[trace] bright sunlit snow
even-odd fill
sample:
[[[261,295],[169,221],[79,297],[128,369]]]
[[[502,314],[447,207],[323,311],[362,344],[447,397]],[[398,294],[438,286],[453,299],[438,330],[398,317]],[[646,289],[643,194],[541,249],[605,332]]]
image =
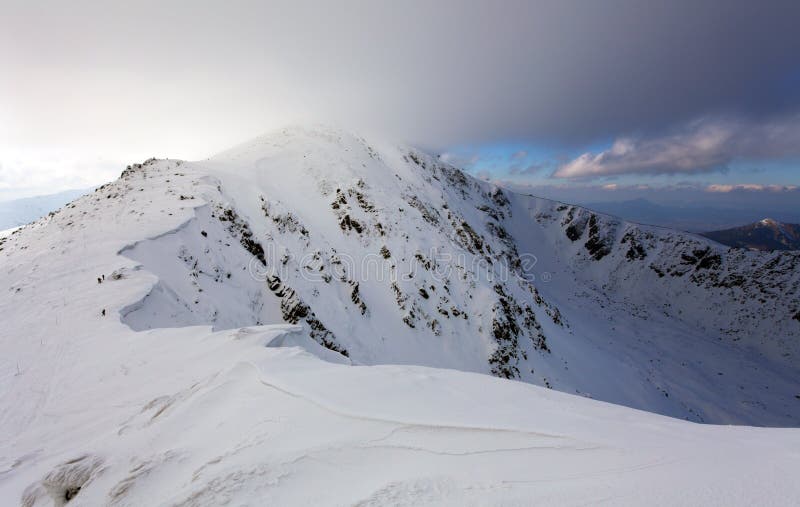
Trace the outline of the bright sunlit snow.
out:
[[[473,179],[423,152],[320,127],[280,131],[199,163],[163,159],[130,167],[118,180],[0,239],[0,493],[4,505],[584,505],[604,502],[616,505],[790,505],[799,498],[800,430],[702,424],[693,421],[787,427],[799,423],[796,324],[780,294],[797,295],[797,254],[735,252],[697,236],[627,223],[580,208],[508,192]]]

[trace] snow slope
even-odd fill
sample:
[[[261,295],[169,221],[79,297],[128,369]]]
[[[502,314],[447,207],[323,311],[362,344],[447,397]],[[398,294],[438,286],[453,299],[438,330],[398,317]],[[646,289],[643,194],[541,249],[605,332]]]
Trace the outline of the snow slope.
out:
[[[203,162],[154,161],[130,167],[120,180],[67,207],[60,215],[15,234],[21,240],[41,226],[47,238],[31,249],[52,250],[53,227],[74,243],[105,221],[127,228],[120,217],[161,224],[173,202],[188,212],[182,222],[144,234],[130,234],[120,253],[149,276],[143,294],[120,309],[123,322],[135,330],[209,324],[216,330],[273,323],[300,324],[314,341],[360,364],[415,364],[488,373],[695,421],[796,427],[800,421],[797,353],[800,329],[799,254],[730,251],[698,236],[625,222],[581,208],[497,189],[412,148],[360,138],[332,128],[290,128],[252,141]],[[10,241],[4,252],[29,264],[26,241]]]
[[[281,297],[286,319],[317,329],[317,340],[363,364],[418,364],[489,373],[696,421],[789,426],[800,423],[798,364],[800,255],[733,253],[697,236],[629,223],[564,204],[512,193],[475,180],[419,151],[326,128],[293,128],[260,138],[192,166],[192,170],[212,176],[220,185],[215,205],[218,217],[230,209],[262,247],[266,266],[255,265],[256,278],[265,278]],[[210,322],[198,314],[196,324]]]
[[[0,239],[6,238],[7,237],[14,233],[15,231],[19,229],[19,227],[13,227],[13,228],[2,230],[0,230]]]
[[[69,491],[78,492],[68,505],[577,505],[604,501],[616,505],[790,505],[800,492],[793,475],[800,450],[800,431],[699,425],[559,393],[534,386],[474,374],[412,366],[356,367],[326,363],[297,348],[263,347],[287,329],[271,326],[213,333],[201,328],[170,329],[113,337],[97,334],[72,347],[42,389],[48,396],[37,417],[2,448],[0,496],[30,505],[58,505]],[[82,369],[72,367],[79,358]]]
[[[700,425],[584,398],[590,396],[691,419],[789,425],[797,422],[796,378],[791,322],[763,323],[758,311],[779,312],[796,294],[796,270],[777,276],[796,257],[726,252],[700,238],[626,224],[565,205],[499,191],[415,151],[360,139],[331,129],[295,129],[271,135],[204,162],[152,161],[129,167],[118,180],[0,241],[0,384],[0,498],[25,505],[115,505],[323,504],[336,505],[582,504],[604,500],[617,504],[790,504],[800,492],[792,474],[800,459],[799,430]],[[749,296],[773,288],[783,294],[754,305]],[[739,272],[749,276],[728,289],[712,286]],[[727,336],[717,328],[747,315],[747,322]],[[606,244],[613,231],[613,246],[598,261],[596,243]],[[536,253],[536,263],[515,265],[526,253]],[[573,396],[536,386],[533,382],[584,395]],[[698,245],[716,249],[688,260]],[[515,382],[469,371],[522,379]]]

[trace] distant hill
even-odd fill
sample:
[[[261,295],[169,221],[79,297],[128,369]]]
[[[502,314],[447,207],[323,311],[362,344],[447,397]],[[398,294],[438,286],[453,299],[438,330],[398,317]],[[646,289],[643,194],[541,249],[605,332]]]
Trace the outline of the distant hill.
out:
[[[727,229],[758,220],[760,217],[771,216],[783,221],[796,221],[796,215],[788,213],[784,210],[747,206],[741,206],[737,208],[698,203],[666,204],[653,202],[643,198],[623,201],[587,202],[577,202],[581,205],[597,211],[640,223],[660,226],[697,233]]]
[[[743,248],[766,251],[777,250],[800,250],[800,224],[792,224],[784,223],[768,218],[766,218],[758,222],[738,227],[723,230],[701,233],[706,237],[728,246],[739,248]]]
[[[91,189],[73,189],[53,194],[37,196],[6,201],[0,201],[0,230],[10,229],[21,226],[34,221],[50,212],[58,209],[78,197],[91,191]]]

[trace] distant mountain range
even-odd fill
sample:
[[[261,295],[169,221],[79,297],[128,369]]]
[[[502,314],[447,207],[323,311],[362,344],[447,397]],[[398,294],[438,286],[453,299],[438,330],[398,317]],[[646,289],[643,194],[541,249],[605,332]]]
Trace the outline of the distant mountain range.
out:
[[[727,229],[754,222],[766,216],[773,217],[779,221],[794,222],[798,220],[797,214],[783,209],[766,209],[756,206],[747,206],[731,207],[696,203],[673,204],[658,203],[642,198],[622,201],[576,202],[588,208],[638,223],[654,225],[697,233]]]
[[[777,250],[800,250],[800,224],[792,224],[784,223],[768,218],[766,218],[758,222],[734,228],[702,233],[703,236],[728,246],[732,247],[766,251]]]
[[[53,194],[44,195],[5,201],[0,201],[0,231],[17,227],[30,223],[52,211],[56,210],[78,197],[91,191],[91,189],[72,189]]]

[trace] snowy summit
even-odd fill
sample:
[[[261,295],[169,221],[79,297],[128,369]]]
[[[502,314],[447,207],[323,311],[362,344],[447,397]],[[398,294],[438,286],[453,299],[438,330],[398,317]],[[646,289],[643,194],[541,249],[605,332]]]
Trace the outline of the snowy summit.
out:
[[[580,207],[515,193],[476,179],[424,151],[327,127],[292,127],[258,138],[204,161],[152,160],[129,166],[117,180],[0,239],[0,308],[3,324],[0,341],[0,492],[4,505],[576,505],[580,504],[715,505],[789,504],[800,496],[794,473],[800,462],[800,429],[800,413],[800,290],[800,253],[734,250],[697,235],[630,223]]]

